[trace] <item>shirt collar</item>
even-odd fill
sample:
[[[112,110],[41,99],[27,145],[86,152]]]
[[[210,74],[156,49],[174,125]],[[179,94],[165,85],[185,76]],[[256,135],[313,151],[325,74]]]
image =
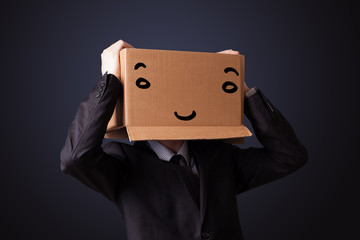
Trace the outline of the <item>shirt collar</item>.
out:
[[[175,155],[176,154],[181,154],[185,159],[189,164],[189,157],[188,146],[188,142],[186,141],[184,141],[181,147],[178,152],[179,153],[175,153],[170,150],[157,141],[155,140],[148,140],[147,142],[148,144],[157,155],[158,157],[159,158],[163,160],[170,161],[171,157]]]

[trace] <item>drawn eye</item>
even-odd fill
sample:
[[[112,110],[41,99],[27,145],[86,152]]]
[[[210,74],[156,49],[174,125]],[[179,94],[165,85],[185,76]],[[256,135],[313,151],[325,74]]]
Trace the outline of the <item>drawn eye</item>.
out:
[[[233,82],[227,81],[223,83],[222,88],[224,92],[229,93],[233,93],[237,91],[238,87]]]
[[[134,70],[140,69],[138,68],[140,67],[146,68],[146,65],[144,63],[140,62],[138,63],[134,66]]]
[[[146,89],[150,87],[150,82],[147,80],[143,78],[138,78],[136,81],[136,86],[140,88],[141,89]]]

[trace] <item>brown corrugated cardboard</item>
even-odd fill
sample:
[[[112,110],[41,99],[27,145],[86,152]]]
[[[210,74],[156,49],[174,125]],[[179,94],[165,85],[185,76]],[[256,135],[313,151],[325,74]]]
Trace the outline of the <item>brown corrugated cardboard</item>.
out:
[[[106,138],[127,138],[131,141],[144,140],[206,139],[227,139],[234,143],[242,143],[243,137],[252,136],[251,132],[243,125],[243,104],[244,56],[214,53],[194,52],[127,48],[120,51],[121,71],[121,81],[124,89],[123,97],[119,98],[112,117],[107,126]]]

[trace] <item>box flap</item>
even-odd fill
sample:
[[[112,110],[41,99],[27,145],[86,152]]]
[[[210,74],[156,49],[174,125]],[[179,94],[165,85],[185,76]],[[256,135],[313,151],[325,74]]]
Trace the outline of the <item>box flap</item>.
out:
[[[252,134],[247,127],[243,126],[144,126],[129,126],[125,127],[121,127],[105,134],[105,138],[123,139],[127,139],[127,137],[130,141],[151,140],[182,140],[205,139],[229,139],[230,143],[232,139],[236,139],[251,136]]]

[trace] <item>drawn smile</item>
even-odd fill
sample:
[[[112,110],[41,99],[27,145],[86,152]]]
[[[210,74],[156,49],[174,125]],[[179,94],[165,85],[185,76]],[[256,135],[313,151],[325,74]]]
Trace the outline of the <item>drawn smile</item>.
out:
[[[179,115],[175,110],[174,114],[176,117],[177,118],[180,120],[187,121],[192,120],[194,117],[195,119],[196,113],[195,111],[191,111],[193,112],[189,115],[187,116],[183,116]]]

